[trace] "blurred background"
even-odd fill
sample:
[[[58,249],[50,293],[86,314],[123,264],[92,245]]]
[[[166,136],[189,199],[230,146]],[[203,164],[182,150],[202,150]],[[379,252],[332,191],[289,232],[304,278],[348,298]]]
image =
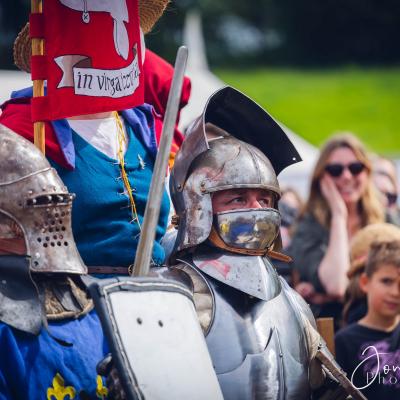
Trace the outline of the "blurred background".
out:
[[[371,151],[397,160],[400,156],[399,112],[400,100],[400,1],[393,0],[174,0],[152,32],[146,36],[146,46],[172,63],[178,46],[183,43],[187,44],[191,53],[188,71],[193,87],[191,101],[182,115],[181,124],[183,128],[200,113],[208,96],[219,87],[228,84],[238,88],[257,101],[294,134],[294,140],[300,145],[305,164],[296,168],[302,175],[311,168],[318,146],[335,131],[352,131],[364,141]],[[28,19],[30,0],[0,0],[0,70],[0,100],[5,101],[11,89],[29,85],[27,75],[13,73],[12,44],[17,34]]]

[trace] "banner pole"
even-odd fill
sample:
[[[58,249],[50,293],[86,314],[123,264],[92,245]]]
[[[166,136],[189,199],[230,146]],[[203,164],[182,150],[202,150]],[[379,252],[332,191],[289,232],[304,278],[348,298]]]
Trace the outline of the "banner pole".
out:
[[[45,153],[45,126],[43,121],[34,122],[34,143],[44,155]],[[40,38],[32,38],[32,55],[44,55],[44,39]],[[44,96],[44,80],[33,80],[33,97],[39,97]],[[31,0],[31,13],[42,13],[43,1],[41,0]]]
[[[155,163],[144,216],[141,233],[137,249],[133,270],[131,274],[134,276],[146,276],[149,272],[151,257],[156,231],[165,182],[165,178],[167,169],[174,129],[178,113],[179,103],[181,96],[185,69],[188,55],[188,51],[185,46],[181,46],[178,51],[174,68],[174,73],[168,98],[165,116],[161,136],[159,148]]]

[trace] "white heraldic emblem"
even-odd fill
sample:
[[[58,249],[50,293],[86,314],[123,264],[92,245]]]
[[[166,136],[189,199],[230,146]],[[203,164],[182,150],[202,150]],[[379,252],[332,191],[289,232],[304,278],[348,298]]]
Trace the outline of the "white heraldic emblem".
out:
[[[137,43],[133,49],[134,57],[133,61],[126,67],[114,70],[108,69],[92,68],[92,63],[90,57],[86,55],[65,55],[57,57],[54,60],[61,69],[63,74],[56,88],[73,87],[75,95],[81,95],[97,97],[102,97],[119,98],[132,95],[139,85],[139,77],[140,71],[138,58]],[[62,4],[76,11],[82,12],[82,23],[90,23],[90,16],[89,12],[109,12],[114,22],[113,34],[115,49],[118,55],[127,60],[129,52],[129,40],[127,31],[124,22],[129,22],[126,0],[114,0],[110,1],[102,0],[59,0]]]

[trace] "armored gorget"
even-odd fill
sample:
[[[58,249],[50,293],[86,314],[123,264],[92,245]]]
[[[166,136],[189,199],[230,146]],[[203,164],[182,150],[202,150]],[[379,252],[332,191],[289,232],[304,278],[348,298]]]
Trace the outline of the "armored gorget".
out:
[[[277,273],[268,259],[255,256],[243,256],[200,245],[195,253],[180,260],[185,265],[180,267],[191,276],[200,276],[208,288],[212,301],[210,322],[206,329],[206,340],[219,381],[225,399],[309,399],[311,393],[308,381],[308,376],[310,353],[307,345],[304,320],[313,319],[296,294]]]

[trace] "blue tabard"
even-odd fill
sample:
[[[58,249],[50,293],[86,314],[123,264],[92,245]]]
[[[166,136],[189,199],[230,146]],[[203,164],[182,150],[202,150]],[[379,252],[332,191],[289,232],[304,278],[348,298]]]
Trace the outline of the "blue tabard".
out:
[[[0,400],[14,400],[18,399],[41,400],[52,400],[107,399],[107,391],[104,378],[97,375],[96,368],[97,363],[109,352],[102,331],[100,322],[94,310],[77,320],[49,321],[49,330],[53,336],[71,344],[69,347],[59,344],[44,328],[38,336],[16,330],[0,322]]]
[[[132,221],[132,216],[128,198],[121,177],[121,170],[118,162],[99,151],[73,131],[72,136],[76,154],[75,167],[74,171],[69,171],[50,161],[58,173],[70,192],[78,194],[73,202],[72,217],[72,226],[75,240],[79,251],[85,264],[89,266],[128,266],[133,264],[139,239],[139,227],[136,221]],[[135,134],[131,126],[125,123],[126,130],[129,138],[129,143],[125,155],[125,168],[131,185],[140,223],[142,223],[154,164],[154,159],[142,142]],[[157,264],[161,264],[164,259],[164,251],[159,243],[166,230],[169,208],[169,199],[164,191],[153,251],[153,261]]]

